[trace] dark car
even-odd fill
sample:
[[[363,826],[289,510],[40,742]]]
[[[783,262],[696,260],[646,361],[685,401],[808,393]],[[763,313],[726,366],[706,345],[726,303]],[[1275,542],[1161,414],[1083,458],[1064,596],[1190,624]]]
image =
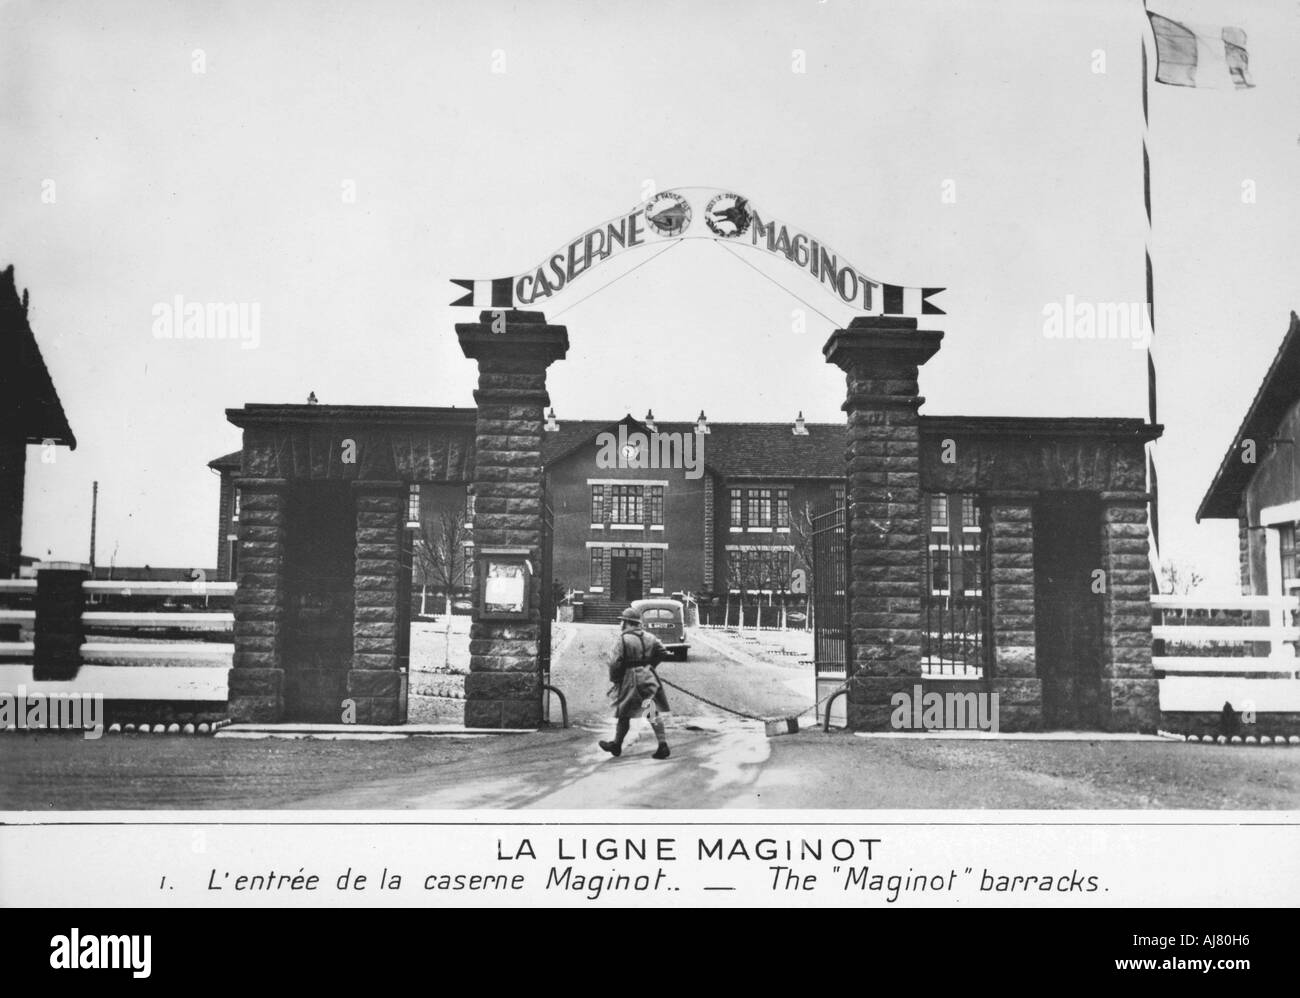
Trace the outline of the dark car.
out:
[[[655,635],[675,658],[683,661],[687,659],[689,645],[686,640],[683,604],[679,601],[668,599],[645,599],[635,601],[631,604],[632,608],[640,612],[643,629]]]

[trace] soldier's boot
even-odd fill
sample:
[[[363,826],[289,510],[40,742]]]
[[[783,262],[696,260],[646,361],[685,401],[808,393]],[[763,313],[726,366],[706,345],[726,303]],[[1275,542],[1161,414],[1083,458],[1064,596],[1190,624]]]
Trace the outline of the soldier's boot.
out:
[[[650,722],[658,741],[658,748],[651,758],[658,759],[665,759],[669,757],[670,751],[666,739],[666,733],[664,723],[656,717]]]

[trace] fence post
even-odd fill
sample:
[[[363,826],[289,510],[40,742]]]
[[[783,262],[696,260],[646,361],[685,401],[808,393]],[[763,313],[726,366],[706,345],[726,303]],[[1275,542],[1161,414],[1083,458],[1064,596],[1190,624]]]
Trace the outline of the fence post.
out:
[[[1293,649],[1288,649],[1284,634],[1281,629],[1290,626],[1292,614],[1297,608],[1295,596],[1294,594],[1287,596],[1279,596],[1276,601],[1269,606],[1267,611],[1269,620],[1269,646],[1271,658],[1295,659],[1300,651],[1300,645]]]
[[[83,584],[90,576],[88,567],[77,563],[53,562],[38,568],[35,608],[33,678],[38,681],[70,680],[76,677],[80,664],[80,647],[84,639],[83,610]]]

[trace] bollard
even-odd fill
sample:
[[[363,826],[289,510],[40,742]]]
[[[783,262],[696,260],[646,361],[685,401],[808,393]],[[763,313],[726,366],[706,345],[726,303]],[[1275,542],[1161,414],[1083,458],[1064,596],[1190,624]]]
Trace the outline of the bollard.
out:
[[[70,680],[76,677],[80,664],[80,647],[84,640],[82,584],[89,578],[89,569],[76,563],[54,562],[40,568],[37,575],[34,639],[34,681]]]

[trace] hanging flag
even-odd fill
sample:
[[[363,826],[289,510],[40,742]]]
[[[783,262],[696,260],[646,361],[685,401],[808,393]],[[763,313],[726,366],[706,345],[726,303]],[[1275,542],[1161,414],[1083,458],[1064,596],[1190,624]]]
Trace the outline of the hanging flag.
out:
[[[1147,11],[1156,41],[1156,81],[1170,85],[1211,89],[1250,88],[1255,85],[1250,75],[1245,31],[1238,27],[1212,28],[1181,22]]]

